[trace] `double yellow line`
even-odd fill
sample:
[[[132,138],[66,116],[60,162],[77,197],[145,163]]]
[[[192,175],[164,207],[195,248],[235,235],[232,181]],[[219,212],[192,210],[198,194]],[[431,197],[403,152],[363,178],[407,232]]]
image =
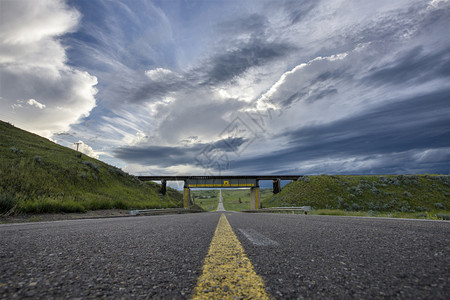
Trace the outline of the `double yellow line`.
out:
[[[247,299],[251,298],[260,299],[271,299],[271,297],[265,290],[265,286],[261,277],[257,275],[250,261],[246,255],[242,246],[238,240],[226,217],[223,213],[220,218],[207,255],[204,263],[202,275],[199,277],[198,282],[193,294],[193,299],[221,299],[242,298]]]

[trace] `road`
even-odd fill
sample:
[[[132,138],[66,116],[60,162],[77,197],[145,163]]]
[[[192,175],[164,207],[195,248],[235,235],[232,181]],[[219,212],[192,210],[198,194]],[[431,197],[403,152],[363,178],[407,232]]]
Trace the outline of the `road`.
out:
[[[219,212],[224,212],[225,210],[223,203],[223,199],[222,194],[220,189],[219,192],[219,201],[218,206],[216,211]]]
[[[302,215],[250,214],[226,212],[212,212],[196,214],[100,219],[0,225],[0,298],[90,298],[94,297],[121,298],[191,298],[195,290],[201,289],[199,277],[206,273],[207,257],[211,258],[212,241],[219,233],[219,218],[223,215],[224,231],[228,223],[249,260],[248,266],[263,280],[263,288],[269,296],[277,299],[296,298],[318,299],[329,298],[366,298],[447,299],[450,294],[450,222],[340,217]],[[229,284],[222,291],[234,290],[233,286]],[[234,255],[234,249],[218,251],[227,251]]]

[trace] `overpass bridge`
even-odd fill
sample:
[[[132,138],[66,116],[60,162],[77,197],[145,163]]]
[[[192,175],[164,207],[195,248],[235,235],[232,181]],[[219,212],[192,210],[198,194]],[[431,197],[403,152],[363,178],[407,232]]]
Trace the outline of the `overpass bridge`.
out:
[[[265,180],[272,181],[273,185],[273,193],[275,194],[281,192],[281,180],[288,180],[295,181],[302,177],[302,175],[246,175],[240,176],[232,175],[228,176],[224,175],[225,176],[138,176],[138,179],[142,181],[161,181],[161,192],[163,195],[166,193],[167,181],[184,181],[184,208],[190,208],[190,188],[250,188],[250,209],[259,209],[261,205],[260,202],[259,180]]]

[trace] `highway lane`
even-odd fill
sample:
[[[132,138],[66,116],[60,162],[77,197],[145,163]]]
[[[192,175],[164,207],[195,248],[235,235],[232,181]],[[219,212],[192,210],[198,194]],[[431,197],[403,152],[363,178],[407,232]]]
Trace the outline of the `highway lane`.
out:
[[[312,299],[335,298],[345,299],[352,298],[364,299],[379,298],[428,299],[450,299],[450,222],[343,217],[299,215],[259,214],[246,215],[226,213],[227,218],[245,249],[257,273],[265,279],[268,291],[276,298],[301,298]],[[243,234],[254,236],[253,242]],[[265,238],[266,242],[257,243]],[[270,239],[276,244],[269,244]]]
[[[188,297],[194,288],[210,243],[219,219],[219,214],[208,214],[175,215],[52,222],[44,223],[0,225],[0,297],[5,299],[30,297],[35,298],[99,298],[104,297],[118,299],[123,298],[130,299],[154,297],[167,299]]]
[[[222,212],[196,214],[68,221],[45,223],[0,225],[0,298],[88,298],[92,297],[125,298],[190,298],[201,274],[204,261],[221,215],[225,216],[242,245],[256,272],[265,281],[265,290],[275,298],[387,298],[422,299],[447,299],[450,294],[449,286],[450,270],[450,222],[440,222],[334,217],[302,215],[252,214]]]

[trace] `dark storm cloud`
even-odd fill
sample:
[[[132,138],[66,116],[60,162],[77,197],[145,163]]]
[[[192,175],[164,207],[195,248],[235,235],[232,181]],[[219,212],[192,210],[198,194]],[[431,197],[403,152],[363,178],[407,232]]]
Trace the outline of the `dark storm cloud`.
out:
[[[314,102],[322,99],[327,97],[338,93],[338,90],[335,88],[326,88],[328,89],[320,90],[314,93],[305,100],[308,102]]]
[[[367,83],[372,84],[402,84],[412,80],[414,82],[422,82],[431,80],[437,78],[447,77],[450,76],[450,48],[447,48],[435,53],[428,54],[424,52],[422,47],[416,47],[408,51],[394,61],[386,65],[370,70],[373,73],[362,80]]]
[[[288,44],[280,43],[266,43],[265,41],[257,40],[253,40],[242,45],[238,48],[224,53],[219,53],[211,59],[207,64],[211,66],[206,74],[206,83],[213,84],[229,81],[242,74],[252,67],[263,65],[271,61],[284,56],[294,48]]]
[[[130,96],[130,102],[140,102],[144,101],[147,102],[151,102],[166,95],[171,92],[174,92],[191,87],[187,81],[180,78],[165,78],[164,81],[152,81],[148,80],[143,81],[140,85],[136,85],[135,89],[127,92]]]
[[[296,92],[286,99],[281,101],[280,103],[285,109],[296,102],[302,100],[308,103],[312,103],[319,100],[326,98],[326,97],[334,95],[338,93],[338,90],[335,88],[325,88],[323,89],[311,90],[309,95],[306,93]]]
[[[341,158],[349,158],[363,156],[367,160],[380,155],[391,159],[382,162],[383,158],[378,158],[381,165],[389,166],[391,170],[400,170],[402,166],[408,166],[409,170],[420,167],[414,165],[413,161],[405,162],[405,159],[397,156],[397,161],[392,161],[396,153],[407,152],[413,153],[417,150],[438,149],[450,147],[450,104],[450,89],[437,92],[389,104],[359,115],[323,125],[308,127],[285,133],[283,136],[290,141],[284,149],[265,155],[250,159],[241,160],[237,162],[236,168],[251,168],[255,166],[263,166],[263,170],[278,169],[283,166],[289,166],[291,162],[300,163],[318,159]],[[450,155],[442,155],[439,165],[435,160],[432,164],[437,171],[448,172]],[[377,171],[390,173],[388,169],[381,169]],[[420,163],[424,165],[432,162],[428,160]]]
[[[288,1],[283,4],[284,7],[289,17],[291,24],[299,23],[321,2],[317,0],[315,0],[309,1],[311,0],[299,1],[295,0],[293,1]]]
[[[221,152],[227,153],[236,151],[236,148],[245,143],[245,139],[241,138],[228,138],[210,144],[198,143],[191,146],[157,146],[135,147],[120,147],[114,151],[114,156],[127,162],[128,163],[137,163],[143,165],[148,165],[162,167],[168,167],[178,165],[192,165],[196,163],[196,158],[204,151],[210,149],[214,149]]]
[[[286,99],[282,101],[281,100],[281,104],[284,106],[282,107],[288,107],[295,102],[296,102],[305,97],[308,94],[304,93],[297,92],[293,94]]]
[[[342,68],[337,70],[332,70],[326,71],[322,73],[317,76],[312,81],[311,79],[311,84],[314,84],[332,80],[347,78],[345,79],[351,79],[350,74],[346,73],[347,69]]]

